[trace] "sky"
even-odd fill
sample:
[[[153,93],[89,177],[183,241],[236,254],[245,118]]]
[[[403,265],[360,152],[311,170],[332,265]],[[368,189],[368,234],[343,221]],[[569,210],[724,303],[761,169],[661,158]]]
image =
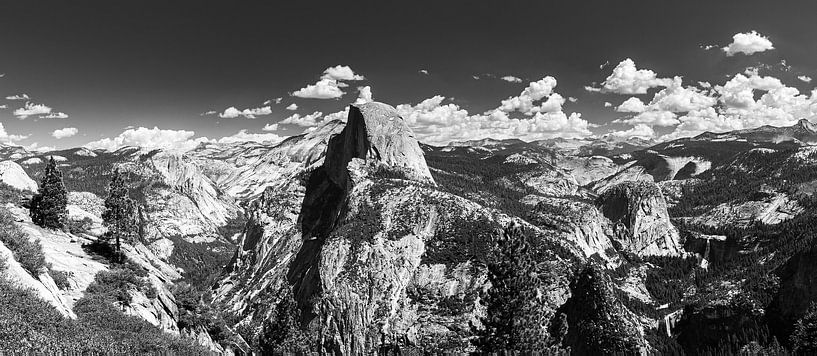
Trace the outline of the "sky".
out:
[[[641,137],[665,140],[711,131],[723,131],[766,125],[789,125],[802,118],[817,120],[817,94],[812,93],[817,75],[817,24],[809,14],[817,13],[817,1],[508,1],[496,2],[452,1],[317,1],[284,3],[268,1],[28,1],[4,2],[0,18],[0,141],[35,149],[76,147],[113,148],[126,145],[188,149],[203,141],[277,140],[313,129],[324,120],[342,117],[348,104],[373,100],[392,104],[406,118],[421,141],[434,144],[487,137],[532,140],[554,138]]]

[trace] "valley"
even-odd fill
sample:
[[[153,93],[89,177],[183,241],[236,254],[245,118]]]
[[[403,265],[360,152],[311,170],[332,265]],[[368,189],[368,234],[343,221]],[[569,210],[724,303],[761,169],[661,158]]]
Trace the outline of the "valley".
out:
[[[325,121],[314,129],[276,144],[206,142],[184,153],[130,146],[111,151],[85,148],[40,152],[13,146],[0,147],[0,199],[4,228],[41,245],[42,265],[30,270],[9,237],[0,239],[5,293],[35,303],[77,337],[58,337],[60,331],[30,324],[14,350],[47,350],[49,345],[81,350],[84,335],[109,328],[89,305],[89,300],[117,310],[119,318],[167,339],[152,346],[177,353],[248,354],[299,353],[338,354],[465,354],[476,352],[491,306],[484,303],[493,283],[498,235],[524,234],[530,272],[536,279],[534,304],[539,312],[540,346],[554,353],[593,354],[783,354],[797,347],[797,321],[812,317],[811,303],[817,302],[814,237],[817,230],[817,127],[805,119],[790,127],[771,127],[701,135],[664,142],[606,137],[533,141],[488,139],[437,146],[422,143],[393,106],[374,102],[351,105],[346,119]],[[122,244],[127,263],[113,263],[98,248],[107,231],[103,216],[110,178],[118,169],[138,209],[139,237]],[[61,172],[67,192],[67,224],[64,230],[43,228],[33,223],[26,208],[51,158]],[[107,341],[127,352],[144,351],[127,338],[113,332]],[[13,334],[21,324],[10,309],[0,327],[0,337]],[[98,302],[107,294],[125,295],[111,303]],[[6,296],[0,303],[20,304]]]

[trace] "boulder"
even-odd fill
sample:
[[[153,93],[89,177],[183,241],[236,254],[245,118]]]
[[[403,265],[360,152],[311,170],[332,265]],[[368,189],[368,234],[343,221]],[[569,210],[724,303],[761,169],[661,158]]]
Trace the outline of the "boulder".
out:
[[[0,181],[10,186],[20,190],[37,191],[38,187],[37,183],[29,177],[20,165],[12,161],[4,161],[0,163]]]

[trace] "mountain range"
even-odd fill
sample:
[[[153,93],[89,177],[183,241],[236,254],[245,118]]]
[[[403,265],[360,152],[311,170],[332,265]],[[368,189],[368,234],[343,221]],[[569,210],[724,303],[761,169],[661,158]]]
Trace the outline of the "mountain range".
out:
[[[294,335],[313,352],[343,355],[381,353],[474,353],[474,339],[484,327],[492,243],[498,232],[513,224],[530,236],[537,273],[551,278],[538,292],[548,331],[562,324],[566,333],[551,346],[578,354],[773,354],[797,347],[791,336],[817,297],[814,239],[817,209],[817,125],[803,119],[793,127],[763,127],[660,142],[644,139],[555,139],[530,142],[514,139],[486,139],[435,146],[420,143],[393,106],[376,102],[350,106],[348,119],[325,122],[309,132],[277,143],[207,143],[183,153],[127,147],[112,151],[78,148],[39,153],[8,145],[0,148],[0,178],[16,196],[3,200],[17,227],[41,243],[52,269],[68,273],[67,286],[59,289],[50,274],[26,272],[4,244],[0,250],[10,260],[6,275],[32,290],[67,318],[76,318],[75,307],[98,272],[114,268],[85,249],[105,233],[101,215],[111,173],[116,169],[125,174],[142,220],[140,238],[125,245],[128,258],[144,268],[156,294],[131,289],[132,303],[120,305],[124,312],[220,354],[264,353],[274,349],[277,335]],[[21,205],[36,189],[47,161],[54,158],[69,192],[68,213],[76,229],[56,231],[35,226]],[[205,315],[204,310],[214,310],[224,321],[217,333],[207,322],[191,322],[189,315]],[[200,296],[192,306],[181,303],[180,285],[200,290]],[[603,322],[604,332],[584,326]]]

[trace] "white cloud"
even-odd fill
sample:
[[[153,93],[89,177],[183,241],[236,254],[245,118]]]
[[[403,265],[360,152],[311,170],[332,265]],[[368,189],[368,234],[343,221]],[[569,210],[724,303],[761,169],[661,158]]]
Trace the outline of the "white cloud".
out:
[[[0,143],[11,144],[15,143],[14,142],[26,139],[30,136],[28,135],[23,135],[9,134],[4,127],[2,123],[0,123]]]
[[[530,116],[536,112],[548,112],[561,110],[561,106],[565,101],[565,99],[552,91],[557,86],[557,80],[550,75],[538,81],[532,82],[517,96],[502,100],[498,109],[508,113],[518,111]],[[549,99],[540,107],[536,107],[533,103],[541,100],[546,97]]]
[[[204,112],[200,113],[200,116],[207,116],[216,114],[217,112],[213,110],[211,110]]]
[[[344,93],[340,88],[337,81],[333,79],[322,79],[313,85],[309,85],[296,91],[290,95],[303,98],[324,99],[333,99],[341,97]]]
[[[700,110],[715,105],[718,100],[702,93],[697,88],[691,87],[683,87],[681,77],[675,77],[670,85],[656,94],[649,105],[651,109],[674,112],[686,112],[694,110]]]
[[[68,115],[62,112],[52,112],[47,115],[43,116],[40,116],[40,118],[49,119],[65,119],[69,117]]]
[[[17,94],[4,97],[8,100],[29,100],[30,98],[27,94],[23,93],[24,94]]]
[[[679,122],[675,113],[668,111],[644,111],[629,119],[623,120],[623,122],[631,125],[644,124],[652,126],[673,126],[678,124]]]
[[[78,129],[73,127],[67,127],[62,129],[58,129],[52,132],[52,136],[57,139],[60,139],[70,137],[75,135],[78,133]]]
[[[480,80],[480,77],[476,75],[473,75],[472,78],[476,80]]]
[[[611,132],[603,136],[606,137],[610,137],[622,139],[626,139],[636,137],[648,139],[655,136],[655,132],[652,127],[644,124],[638,124],[633,127],[627,130],[617,131]]]
[[[613,70],[612,74],[606,78],[602,85],[601,91],[620,94],[646,94],[647,90],[654,87],[667,86],[672,83],[672,79],[666,78],[658,78],[654,71],[646,69],[637,69],[635,64],[632,59],[628,58],[618,64]],[[589,87],[584,88],[589,91],[598,91],[597,88]]]
[[[264,131],[277,131],[278,129],[278,125],[277,123],[275,124],[267,124],[261,129]]]
[[[342,80],[347,81],[356,81],[365,80],[365,76],[355,74],[353,70],[348,66],[338,65],[334,67],[330,67],[325,70],[323,75],[320,79],[329,79],[338,81]]]
[[[85,147],[92,149],[105,149],[111,151],[127,146],[141,147],[148,149],[162,149],[170,151],[187,151],[194,148],[203,142],[210,142],[206,137],[194,138],[195,132],[184,130],[166,130],[155,127],[151,129],[143,127],[139,127],[126,130],[114,138],[106,138],[85,144]]]
[[[362,87],[358,87],[359,96],[358,97],[354,103],[355,104],[361,104],[371,102],[373,101],[372,95],[371,88],[370,86],[366,86]]]
[[[0,109],[7,109],[7,105],[3,104],[4,105],[0,105]]]
[[[269,99],[264,101],[262,105],[269,105],[274,102],[275,104],[279,104],[281,103],[283,99],[282,97],[277,97],[279,98]]]
[[[626,100],[616,108],[616,111],[621,112],[625,112],[638,113],[642,112],[646,110],[646,106],[639,98],[635,97],[631,97]]]
[[[522,119],[512,118],[504,110],[498,109],[482,114],[470,115],[468,111],[452,103],[443,105],[444,97],[438,95],[427,99],[416,105],[404,104],[396,106],[398,111],[406,121],[420,141],[432,144],[445,144],[451,141],[475,139],[489,137],[501,139],[510,138],[517,138],[525,140],[535,140],[556,137],[572,138],[577,137],[585,137],[591,135],[588,122],[577,113],[567,115],[561,111],[553,112],[537,112],[531,117]],[[539,87],[537,93],[548,92]],[[531,96],[530,91],[527,96]]]
[[[221,118],[225,118],[229,119],[236,118],[240,116],[250,119],[254,119],[258,116],[268,115],[272,113],[270,105],[258,108],[249,108],[242,110],[232,107],[227,108],[224,112],[217,115]]]
[[[746,33],[738,33],[733,36],[733,42],[727,46],[722,48],[727,56],[733,56],[738,53],[743,53],[747,55],[774,49],[772,42],[767,37],[760,34],[755,31],[753,31]]]
[[[273,133],[248,133],[247,130],[241,130],[234,135],[223,137],[216,142],[221,143],[231,143],[250,142],[267,143],[276,144],[283,140],[283,137]]]
[[[297,104],[293,103],[286,107],[286,110],[294,111],[298,109],[298,108]]]
[[[612,107],[613,105],[612,103],[608,102],[604,102],[604,107]]]
[[[578,99],[574,97],[568,97],[568,101],[569,101],[574,103],[578,101]]]
[[[317,125],[318,121],[317,121],[324,113],[317,111],[312,114],[302,116],[302,115],[296,113],[288,117],[279,123],[280,124],[295,125],[307,127]]]
[[[13,114],[20,119],[25,119],[30,116],[45,115],[51,113],[52,108],[42,104],[35,104],[31,102],[27,102],[23,108],[19,108],[14,111]]]
[[[499,79],[501,79],[508,82],[517,83],[521,83],[522,81],[522,79],[514,76],[510,76],[510,75],[508,76],[504,76]]]
[[[810,83],[812,80],[812,78],[808,76],[804,75],[801,75],[797,77],[800,81],[807,83]]]
[[[417,72],[425,75],[429,75],[429,71],[425,69],[422,69]]]

